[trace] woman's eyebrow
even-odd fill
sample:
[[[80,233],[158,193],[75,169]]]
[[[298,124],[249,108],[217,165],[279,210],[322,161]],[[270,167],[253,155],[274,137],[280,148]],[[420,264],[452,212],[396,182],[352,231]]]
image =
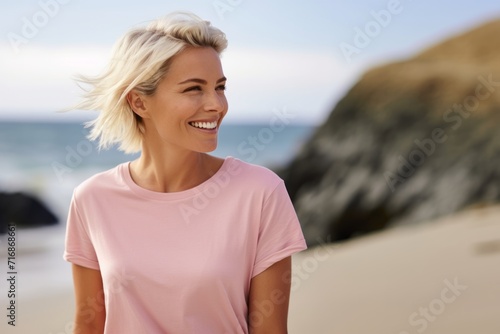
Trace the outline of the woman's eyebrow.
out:
[[[179,85],[191,82],[202,84],[207,84],[207,81],[203,79],[197,78],[191,78],[186,80],[185,80],[177,84],[179,84]],[[227,78],[225,77],[221,77],[223,78],[218,79],[216,83],[219,83],[227,80]]]

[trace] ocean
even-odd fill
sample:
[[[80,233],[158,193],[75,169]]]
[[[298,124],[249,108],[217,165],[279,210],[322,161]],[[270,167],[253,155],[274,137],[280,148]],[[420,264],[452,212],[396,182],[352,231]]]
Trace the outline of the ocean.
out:
[[[109,169],[120,163],[134,159],[139,155],[127,155],[116,149],[99,151],[95,142],[89,141],[86,137],[88,130],[80,123],[18,122],[5,122],[0,122],[0,191],[23,191],[31,193],[43,200],[63,221],[66,219],[67,209],[74,187],[95,173]],[[288,162],[314,130],[314,125],[278,125],[267,123],[260,124],[223,124],[219,134],[218,149],[211,154],[221,157],[232,156],[248,162],[272,168],[282,166]]]

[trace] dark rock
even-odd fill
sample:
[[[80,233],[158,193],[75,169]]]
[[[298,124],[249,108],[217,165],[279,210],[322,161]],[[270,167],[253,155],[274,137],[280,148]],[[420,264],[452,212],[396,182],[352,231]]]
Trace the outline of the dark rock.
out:
[[[0,193],[0,234],[6,233],[8,223],[12,222],[16,224],[16,227],[38,227],[58,224],[58,219],[41,201],[32,195],[21,193]]]
[[[381,66],[368,71],[336,106],[325,123],[314,134],[291,163],[279,173],[284,179],[301,221],[308,245],[314,245],[326,240],[342,240],[397,224],[410,224],[452,213],[472,205],[492,204],[500,202],[500,37],[500,19],[446,41],[410,59]]]

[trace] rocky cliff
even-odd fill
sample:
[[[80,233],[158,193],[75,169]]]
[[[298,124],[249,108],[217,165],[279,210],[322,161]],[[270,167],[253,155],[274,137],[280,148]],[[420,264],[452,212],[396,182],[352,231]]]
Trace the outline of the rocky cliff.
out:
[[[326,122],[319,128],[294,159],[280,174],[284,178],[302,224],[309,246],[327,240],[341,240],[396,224],[410,224],[458,211],[469,206],[500,202],[500,20],[491,22],[433,47],[412,58],[378,67],[367,72],[335,107]]]

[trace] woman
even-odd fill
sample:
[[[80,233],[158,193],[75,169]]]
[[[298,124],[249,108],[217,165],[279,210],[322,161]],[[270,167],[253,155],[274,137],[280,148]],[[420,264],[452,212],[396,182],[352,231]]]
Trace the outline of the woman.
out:
[[[91,124],[90,138],[98,139],[102,148],[118,143],[124,152],[142,152],[138,159],[92,177],[75,188],[69,214],[64,258],[72,264],[77,308],[74,333],[274,333],[286,333],[291,274],[291,254],[307,248],[299,224],[282,180],[269,170],[229,157],[222,159],[206,154],[216,148],[218,130],[228,109],[225,91],[226,80],[220,63],[220,55],[228,43],[221,31],[192,14],[174,13],[143,28],[128,32],[115,47],[112,61],[104,74],[94,79],[81,79],[92,86],[79,108],[100,110],[99,116]]]

